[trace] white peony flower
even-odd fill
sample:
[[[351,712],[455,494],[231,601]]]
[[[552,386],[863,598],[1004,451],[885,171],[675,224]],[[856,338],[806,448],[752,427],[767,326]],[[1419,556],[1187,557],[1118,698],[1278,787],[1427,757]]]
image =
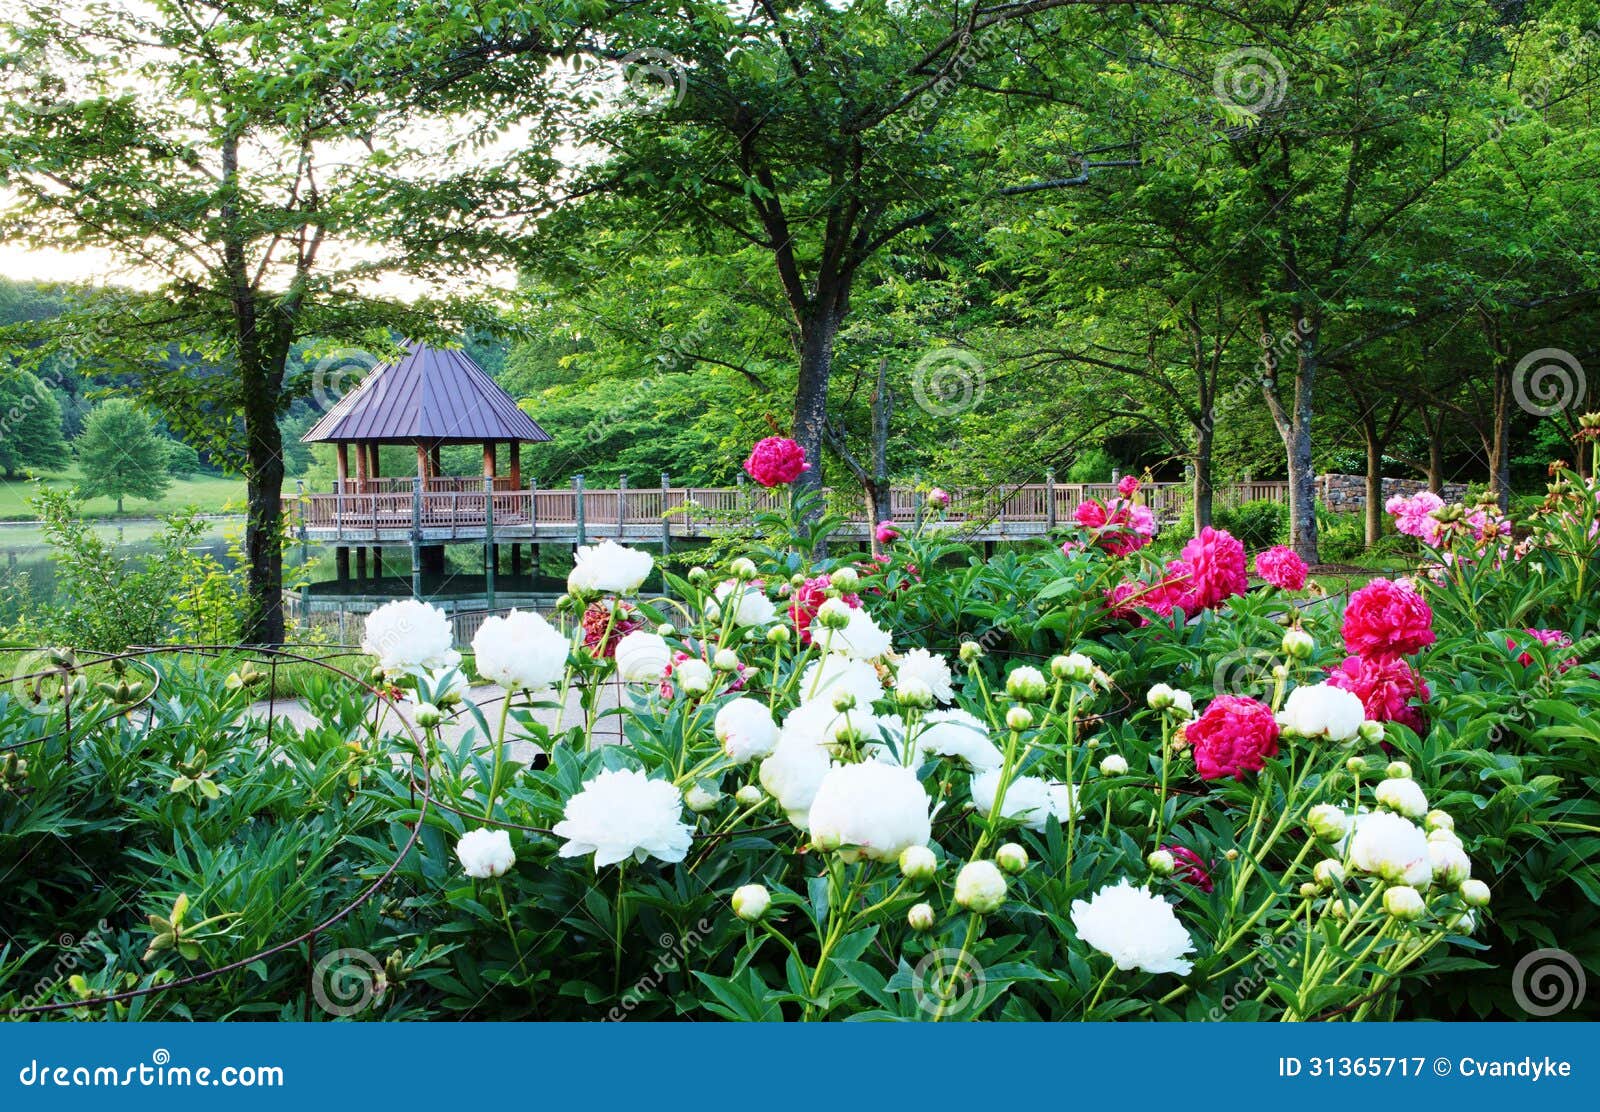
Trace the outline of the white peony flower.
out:
[[[736,626],[751,627],[761,627],[771,624],[777,617],[776,606],[766,595],[762,588],[750,584],[740,585],[732,581],[721,583],[705,606],[705,618],[714,623],[720,623],[723,617],[721,605],[736,589],[739,593],[732,620]]]
[[[967,910],[980,914],[988,914],[997,910],[1003,905],[1007,889],[1007,880],[994,861],[980,860],[967,863],[958,871],[955,887],[955,899],[958,905]]]
[[[1460,845],[1445,841],[1430,840],[1428,844],[1429,856],[1434,882],[1442,887],[1456,888],[1470,877],[1471,871],[1470,859]]]
[[[1109,754],[1100,761],[1099,768],[1102,775],[1109,776],[1119,776],[1129,773],[1129,764],[1123,756],[1114,753]]]
[[[856,851],[876,861],[896,860],[907,847],[925,844],[931,836],[930,798],[912,770],[880,762],[833,766],[822,779],[810,808],[809,829],[813,843],[824,849],[844,849],[852,858]]]
[[[829,701],[836,693],[845,692],[855,697],[858,708],[869,709],[871,704],[883,698],[884,690],[875,669],[868,662],[830,653],[810,664],[801,676],[800,695],[803,701]]]
[[[1149,973],[1174,973],[1185,976],[1192,970],[1192,962],[1182,956],[1194,950],[1193,941],[1167,902],[1144,887],[1133,887],[1125,877],[1115,885],[1104,887],[1088,900],[1073,900],[1070,918],[1080,937],[1093,948],[1111,957],[1120,970],[1140,969]]]
[[[786,729],[771,755],[762,761],[759,771],[759,779],[762,786],[784,809],[791,823],[801,829],[807,829],[810,809],[818,788],[831,765],[828,751],[819,744],[790,733]]]
[[[1380,806],[1415,820],[1422,819],[1428,812],[1428,804],[1424,792],[1414,780],[1407,778],[1393,778],[1380,781],[1374,789],[1375,799]]]
[[[568,839],[558,852],[562,858],[594,853],[595,868],[632,858],[642,861],[651,855],[666,863],[682,861],[691,843],[691,828],[682,821],[683,800],[677,788],[666,780],[653,780],[640,770],[605,770],[584,784],[582,790],[566,802],[563,820],[552,829],[556,836]]]
[[[1018,821],[1030,829],[1042,832],[1053,814],[1062,825],[1075,813],[1075,800],[1071,787],[1062,783],[1054,783],[1032,776],[1016,776],[1008,783],[1002,806],[1001,817]],[[995,768],[976,773],[971,779],[971,794],[980,814],[986,817],[992,811],[999,785],[1001,769]]]
[[[566,638],[537,613],[512,610],[508,615],[487,617],[472,643],[477,670],[482,677],[509,690],[546,690],[558,683],[566,667],[569,646]]]
[[[768,756],[777,744],[779,731],[766,705],[754,699],[741,697],[730,701],[719,710],[714,721],[714,734],[727,755],[737,763],[742,764],[756,758]]]
[[[1365,712],[1361,699],[1353,693],[1325,683],[1297,687],[1291,692],[1277,719],[1281,729],[1306,737],[1325,737],[1333,741],[1348,741],[1357,737],[1365,717]]]
[[[947,705],[954,697],[949,664],[944,657],[922,648],[914,648],[901,656],[896,666],[897,683],[902,686],[909,680],[917,680],[926,685],[936,701]]]
[[[388,678],[395,679],[453,667],[460,663],[461,657],[453,648],[454,639],[451,622],[441,609],[416,600],[406,599],[387,603],[367,615],[361,649],[376,658],[378,666]]]
[[[614,654],[619,678],[626,682],[655,682],[660,680],[671,661],[671,652],[665,640],[657,634],[635,629],[619,640]]]
[[[637,591],[653,569],[654,559],[649,553],[619,545],[609,539],[598,544],[582,546],[577,549],[574,567],[567,580],[569,591],[576,594],[604,593],[625,594]]]
[[[1349,849],[1350,861],[1358,868],[1394,883],[1402,883],[1419,888],[1431,883],[1432,869],[1429,844],[1422,829],[1399,815],[1385,811],[1357,815]]]
[[[990,739],[989,731],[983,722],[965,710],[951,709],[931,712],[923,720],[923,729],[912,739],[918,751],[959,759],[975,770],[994,769],[1001,765],[1003,758],[1001,752]]]
[[[861,661],[873,660],[888,653],[892,646],[890,634],[878,626],[874,619],[862,608],[848,609],[848,619],[843,628],[826,630],[823,641],[830,654],[839,654]]]
[[[828,700],[806,702],[791,711],[784,720],[780,744],[792,739],[797,742],[822,747],[831,754],[836,754],[843,744],[841,733],[848,731],[859,733],[860,737],[870,743],[880,735],[880,723],[869,709],[838,710]]]
[[[507,831],[500,829],[476,829],[464,833],[457,843],[456,853],[467,876],[479,879],[485,879],[502,876],[514,865],[516,860]]]
[[[693,657],[677,662],[672,673],[683,691],[688,695],[695,696],[703,695],[710,691],[714,679],[711,667],[703,660]]]

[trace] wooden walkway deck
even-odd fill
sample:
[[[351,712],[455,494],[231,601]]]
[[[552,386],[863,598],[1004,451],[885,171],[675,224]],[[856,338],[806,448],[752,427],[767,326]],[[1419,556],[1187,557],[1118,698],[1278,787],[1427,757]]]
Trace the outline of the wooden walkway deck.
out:
[[[287,495],[283,505],[293,536],[304,541],[356,545],[391,545],[508,542],[580,544],[607,538],[637,544],[708,538],[747,526],[755,513],[778,508],[788,493],[747,486],[729,488],[657,487],[513,489],[508,479],[488,479],[436,478],[426,480],[384,478],[345,482],[340,492]],[[1042,536],[1071,519],[1076,508],[1089,497],[1103,501],[1117,494],[1112,484],[1045,483],[955,492],[941,520],[952,535],[973,540],[1010,540]],[[1163,524],[1177,522],[1187,515],[1191,489],[1185,483],[1155,483],[1142,486],[1141,496]],[[1217,503],[1223,505],[1258,499],[1287,501],[1286,483],[1249,481],[1217,488]],[[893,520],[906,528],[938,517],[927,510],[924,492],[906,488],[892,491]],[[834,534],[841,539],[865,539],[875,524],[859,511]],[[844,506],[860,505],[840,492]]]

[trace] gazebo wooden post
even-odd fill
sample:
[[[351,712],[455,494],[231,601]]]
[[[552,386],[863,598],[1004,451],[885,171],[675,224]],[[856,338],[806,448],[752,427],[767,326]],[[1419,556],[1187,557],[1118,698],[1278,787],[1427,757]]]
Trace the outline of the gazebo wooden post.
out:
[[[421,560],[423,484],[421,477],[413,478],[413,520],[411,534],[412,580],[412,597],[419,600],[422,596],[422,571]]]
[[[661,506],[662,510],[661,521],[661,551],[664,556],[670,553],[670,520],[668,516],[668,494],[670,487],[670,478],[668,472],[662,471],[660,476],[661,480],[662,498]]]
[[[574,509],[576,540],[576,544],[580,546],[586,544],[585,513],[584,484],[584,476],[580,473],[575,473],[572,479],[575,505]]]
[[[336,576],[341,581],[349,578],[350,561],[349,547],[341,543],[343,539],[345,496],[349,481],[349,459],[348,444],[340,441],[336,446],[335,514],[334,518],[336,547],[335,546]]]
[[[483,445],[484,457],[483,485],[485,502],[484,564],[488,578],[487,585],[492,596],[492,578],[497,562],[497,550],[493,530],[493,498],[496,469],[496,453],[495,442],[485,441]]]

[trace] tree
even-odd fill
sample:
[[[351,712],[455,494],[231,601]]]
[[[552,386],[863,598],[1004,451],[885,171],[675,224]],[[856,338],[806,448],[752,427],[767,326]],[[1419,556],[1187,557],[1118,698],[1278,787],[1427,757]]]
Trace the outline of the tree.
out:
[[[0,369],[0,473],[13,477],[26,468],[51,468],[66,463],[67,449],[62,434],[61,409],[52,391],[41,379],[26,371]]]
[[[459,332],[451,306],[424,299],[406,305],[378,296],[373,281],[403,271],[428,279],[458,272],[471,261],[451,258],[447,235],[438,232],[434,251],[422,246],[434,219],[450,221],[459,210],[435,194],[427,210],[400,206],[434,152],[418,146],[431,129],[419,111],[399,126],[410,99],[410,78],[359,21],[355,2],[154,0],[71,8],[29,0],[7,8],[16,12],[0,33],[32,57],[32,65],[10,69],[0,114],[0,181],[12,198],[0,214],[0,234],[38,245],[101,249],[142,279],[138,288],[111,288],[55,318],[6,330],[38,358],[71,351],[81,363],[112,366],[135,375],[134,387],[173,430],[247,478],[248,513],[243,550],[249,573],[245,641],[282,641],[281,495],[285,466],[279,421],[294,400],[313,392],[313,375],[291,375],[288,356],[297,338],[368,339],[388,355],[387,325],[430,340]],[[391,249],[402,233],[418,237],[402,252]],[[507,26],[534,18],[509,11]]]
[[[82,479],[77,490],[83,499],[101,496],[115,498],[119,514],[123,511],[125,497],[153,500],[160,498],[170,484],[168,443],[158,435],[153,421],[127,399],[110,399],[96,406],[87,419],[84,432],[76,444]]]

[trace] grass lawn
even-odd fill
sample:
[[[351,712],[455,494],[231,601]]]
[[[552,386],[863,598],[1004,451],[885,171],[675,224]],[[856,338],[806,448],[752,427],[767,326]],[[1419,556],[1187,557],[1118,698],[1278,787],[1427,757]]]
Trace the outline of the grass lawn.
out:
[[[124,516],[135,517],[159,516],[192,507],[206,513],[244,512],[245,484],[241,478],[198,475],[193,477],[175,478],[162,497],[154,501],[126,499]],[[32,520],[37,516],[27,502],[34,493],[34,482],[26,480],[2,480],[0,484],[0,520]],[[117,516],[114,500],[101,497],[84,502],[82,514],[85,518],[107,518]],[[57,490],[70,487],[80,479],[76,467],[44,477],[41,482]]]

